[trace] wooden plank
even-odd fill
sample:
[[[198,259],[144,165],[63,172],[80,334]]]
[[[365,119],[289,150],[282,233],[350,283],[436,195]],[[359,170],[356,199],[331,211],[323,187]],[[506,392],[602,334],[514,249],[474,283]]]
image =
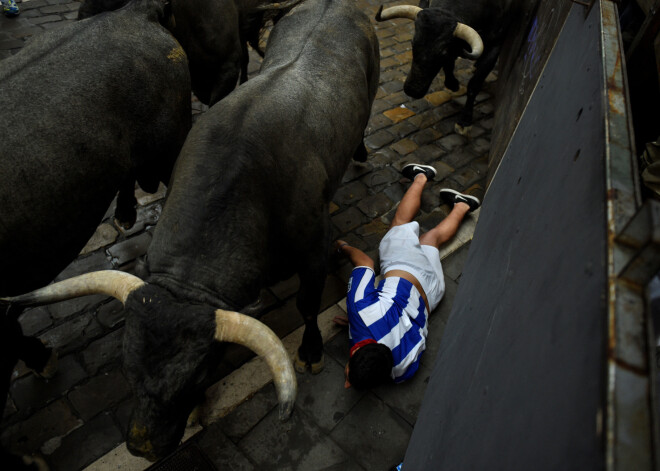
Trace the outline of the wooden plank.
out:
[[[606,231],[603,107],[604,103],[598,8],[594,7],[585,22],[583,7],[573,9],[487,194],[434,367],[402,467],[418,471],[466,469],[605,469],[604,415],[606,382],[607,314],[603,299],[607,292]]]
[[[497,89],[497,101],[500,106],[496,107],[494,124],[491,140],[488,182],[492,180],[495,170],[503,155],[537,83],[553,48],[560,31],[571,8],[585,11],[585,7],[567,0],[559,2],[543,0],[527,1],[519,20],[515,25],[503,47],[498,66],[499,74]]]

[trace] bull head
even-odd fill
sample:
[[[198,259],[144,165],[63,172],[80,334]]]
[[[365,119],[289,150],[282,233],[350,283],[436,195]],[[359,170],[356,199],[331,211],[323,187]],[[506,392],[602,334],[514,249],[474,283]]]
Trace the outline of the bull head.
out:
[[[216,342],[233,342],[246,346],[264,358],[272,372],[280,406],[280,420],[288,419],[292,411],[297,389],[295,377],[289,356],[278,337],[267,327],[258,321],[242,314],[208,307],[178,302],[164,289],[146,283],[138,277],[118,271],[102,271],[74,277],[18,297],[0,299],[16,305],[42,305],[90,294],[103,294],[113,296],[123,303],[127,314],[123,348],[124,369],[135,396],[137,404],[131,418],[126,444],[131,453],[153,460],[163,456],[176,447],[183,434],[187,418],[208,385],[209,374],[215,365]]]
[[[411,70],[407,77],[404,87],[405,93],[414,98],[422,98],[427,92],[433,80],[441,68],[445,68],[445,85],[452,90],[458,89],[458,84],[452,73],[454,61],[459,55],[471,59],[477,59],[483,51],[483,41],[477,32],[469,26],[447,17],[444,13],[439,10],[431,8],[425,9],[409,5],[402,5],[385,9],[381,6],[376,16],[376,21],[384,21],[397,18],[412,19],[415,23],[415,32],[412,43],[413,55]],[[462,41],[466,41],[472,50],[464,50]]]

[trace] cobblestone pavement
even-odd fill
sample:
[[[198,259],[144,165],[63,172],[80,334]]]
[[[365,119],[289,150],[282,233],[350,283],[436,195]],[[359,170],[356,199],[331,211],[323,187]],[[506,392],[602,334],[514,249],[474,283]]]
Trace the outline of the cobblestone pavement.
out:
[[[298,375],[300,393],[292,420],[282,425],[276,419],[274,389],[268,385],[227,416],[196,435],[185,446],[197,448],[220,469],[300,469],[385,470],[402,460],[458,284],[467,249],[467,245],[443,261],[448,294],[431,318],[428,346],[419,372],[410,382],[365,393],[343,389],[343,365],[347,358],[347,338],[342,332],[326,344],[326,369],[316,377]],[[439,173],[434,183],[425,191],[419,220],[423,229],[429,229],[442,219],[449,209],[440,205],[438,190],[444,186],[484,197],[494,102],[489,83],[479,97],[470,139],[453,133],[456,115],[465,100],[465,85],[471,74],[471,61],[459,62],[457,77],[463,85],[458,93],[448,93],[437,77],[426,98],[414,100],[403,94],[403,84],[411,62],[412,22],[403,19],[374,24],[381,46],[381,82],[365,137],[369,155],[367,163],[351,163],[330,210],[336,235],[374,256],[394,210],[409,183],[398,172],[408,162],[431,163]],[[2,422],[2,444],[14,452],[42,454],[54,470],[71,471],[84,468],[123,442],[132,399],[119,361],[124,320],[120,303],[100,295],[28,310],[20,319],[25,333],[36,336],[57,349],[60,359],[58,376],[47,381],[38,378],[21,364],[16,367]],[[88,245],[59,278],[99,269],[133,270],[135,260],[145,252],[164,203],[164,188],[155,195],[139,193],[138,223],[126,232],[112,223],[112,206]],[[22,0],[20,17],[10,19],[0,16],[0,60],[18,52],[29,37],[75,20],[79,3],[71,0]],[[260,317],[282,338],[303,324],[295,308],[296,277],[263,291]],[[350,266],[344,261],[336,261],[328,278],[322,309],[333,307],[344,298]],[[231,346],[218,372],[218,378],[234,370],[252,356],[245,349]],[[375,0],[357,0],[372,19],[379,5]],[[205,107],[193,100],[193,114],[204,113]],[[251,61],[251,73],[258,71],[258,61]],[[118,469],[109,465],[97,469]]]

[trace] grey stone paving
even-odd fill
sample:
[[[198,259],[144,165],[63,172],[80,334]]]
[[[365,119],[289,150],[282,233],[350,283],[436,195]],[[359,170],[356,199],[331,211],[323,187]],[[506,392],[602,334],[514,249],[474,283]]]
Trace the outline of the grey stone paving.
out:
[[[343,389],[343,367],[349,354],[346,334],[340,334],[326,344],[326,369],[317,376],[298,376],[300,392],[291,421],[283,424],[276,419],[276,399],[272,385],[267,386],[233,412],[192,438],[217,469],[387,470],[403,458],[458,285],[467,247],[444,261],[447,295],[430,320],[428,347],[417,375],[409,382],[362,393]],[[397,172],[406,163],[418,161],[434,165],[439,176],[426,190],[419,219],[424,230],[433,227],[447,212],[436,194],[441,187],[451,187],[483,198],[494,103],[488,84],[479,96],[471,138],[454,134],[454,121],[464,99],[464,88],[457,94],[448,94],[437,77],[426,98],[415,100],[401,92],[411,59],[412,22],[402,20],[374,23],[381,45],[381,84],[365,136],[370,159],[365,163],[352,162],[330,210],[335,234],[373,256],[408,182]],[[132,402],[119,360],[124,319],[120,303],[104,297],[96,296],[29,310],[20,317],[25,333],[38,336],[60,353],[59,375],[48,381],[36,377],[21,364],[17,365],[2,422],[2,444],[16,453],[41,453],[54,470],[73,471],[83,468],[122,442]],[[128,232],[114,225],[111,206],[87,248],[57,279],[95,270],[113,268],[132,272],[136,259],[146,251],[164,203],[164,187],[155,196],[139,193],[138,222]],[[0,15],[0,60],[18,52],[30,37],[74,20],[79,2],[66,0],[18,0],[22,15],[11,20]],[[294,306],[298,282],[295,277],[264,291],[256,313],[282,337],[303,324]],[[343,298],[350,268],[346,261],[335,261],[323,297],[324,309]],[[236,368],[252,356],[242,347],[231,347],[218,370],[218,378]],[[459,61],[457,77],[464,86],[471,74],[471,62]],[[372,19],[379,5],[375,0],[357,0]],[[202,114],[208,108],[193,99],[193,115]],[[258,60],[251,60],[250,73],[258,73]]]

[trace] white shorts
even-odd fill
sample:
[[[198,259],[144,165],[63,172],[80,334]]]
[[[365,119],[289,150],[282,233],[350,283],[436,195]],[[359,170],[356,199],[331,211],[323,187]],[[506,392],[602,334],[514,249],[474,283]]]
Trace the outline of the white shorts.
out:
[[[414,221],[391,228],[386,234],[379,245],[380,267],[380,273],[383,275],[392,270],[400,270],[408,272],[418,280],[427,297],[431,312],[435,309],[444,295],[445,289],[444,277],[440,259],[439,251],[436,247],[419,244],[419,224]]]

